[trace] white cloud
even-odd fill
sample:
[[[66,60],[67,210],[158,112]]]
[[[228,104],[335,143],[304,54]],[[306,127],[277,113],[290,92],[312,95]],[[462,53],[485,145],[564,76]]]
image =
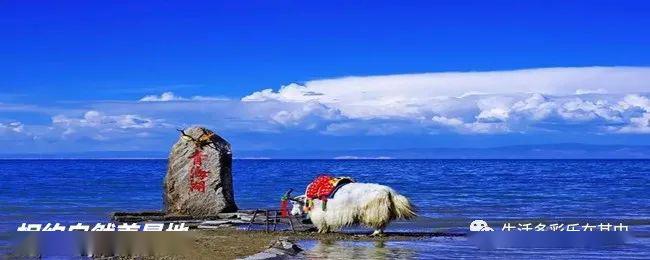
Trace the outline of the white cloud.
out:
[[[148,95],[140,99],[140,101],[145,102],[158,102],[171,101],[178,100],[181,98],[176,96],[171,92],[165,92],[160,95],[161,96],[153,95]]]
[[[647,112],[650,112],[650,99],[644,96],[641,96],[637,94],[632,94],[624,97],[624,98],[619,104],[623,109],[638,108],[643,110]]]
[[[24,131],[24,126],[21,122],[13,121],[15,122],[4,123],[0,123],[0,132],[6,132],[19,133],[23,133]]]
[[[614,128],[615,131],[622,133],[639,133],[646,134],[650,133],[650,100],[648,97],[637,95],[627,95],[623,100],[619,102],[620,109],[624,112],[628,111],[632,115],[629,119],[629,123],[619,128],[618,129]]]
[[[434,116],[431,120],[436,123],[447,126],[451,126],[455,127],[463,125],[464,123],[461,119],[457,118],[449,118],[442,116]]]
[[[594,101],[586,101],[579,98],[575,98],[562,104],[558,109],[558,113],[565,119],[575,121],[587,121],[597,119],[602,119],[610,121],[620,121],[619,111],[616,111],[614,104],[610,104],[608,101],[599,99]]]
[[[458,118],[449,118],[442,116],[434,116],[431,120],[435,123],[453,130],[460,133],[484,134],[497,133],[504,133],[510,131],[506,124],[498,122],[482,122],[476,121],[467,123]]]
[[[308,81],[304,85],[290,84],[282,87],[277,91],[267,89],[253,93],[243,98],[242,101],[256,101],[275,100],[289,102],[317,101],[340,110],[346,116],[353,118],[366,118],[380,116],[407,116],[418,111],[418,107],[424,107],[442,98],[471,96],[471,93],[492,94],[539,93],[549,95],[572,95],[576,93],[605,92],[612,94],[646,92],[650,81],[650,68],[640,67],[585,67],[583,68],[552,68],[483,72],[451,72],[339,78]]]
[[[57,115],[52,117],[52,133],[60,133],[63,138],[79,138],[88,137],[95,140],[102,141],[111,139],[136,136],[145,138],[149,136],[149,133],[143,131],[168,128],[171,126],[160,119],[155,119],[133,114],[107,115],[99,111],[91,110],[86,112],[80,117],[76,117],[65,115]]]
[[[52,121],[54,125],[62,125],[70,127],[86,127],[109,128],[131,129],[129,128],[140,129],[151,128],[159,126],[162,120],[156,120],[135,115],[128,114],[126,115],[104,115],[103,113],[92,110],[85,113],[82,118],[71,118],[64,115],[53,116]]]
[[[271,119],[275,122],[284,126],[294,126],[303,125],[308,129],[315,129],[319,123],[325,121],[331,121],[340,118],[340,113],[336,110],[315,102],[308,102],[301,106],[288,110],[282,110],[278,112],[274,112],[271,116]]]
[[[537,121],[544,119],[550,116],[556,108],[556,103],[550,102],[548,98],[538,93],[534,93],[527,98],[516,102],[512,106],[512,110],[526,118]]]
[[[34,140],[38,138],[38,136],[34,135],[31,130],[35,130],[34,129],[20,121],[8,121],[4,122],[0,122],[0,141],[9,141],[13,144],[21,143]]]
[[[229,100],[226,98],[220,97],[198,96],[194,96],[190,98],[186,98],[176,95],[172,92],[165,92],[159,95],[148,95],[143,97],[138,101],[145,102],[157,102],[180,101],[186,101],[190,100],[199,101],[218,101]]]
[[[630,110],[648,106],[643,101],[625,94],[644,94],[649,89],[646,82],[650,82],[650,67],[587,67],[577,68],[567,67],[484,72],[451,72],[340,78],[309,81],[301,85],[293,83],[282,87],[278,90],[267,89],[255,92],[242,98],[242,102],[250,104],[273,101],[288,104],[302,103],[321,104],[323,109],[337,111],[339,122],[332,122],[324,131],[329,133],[354,132],[354,127],[365,128],[364,133],[369,133],[367,124],[375,120],[392,120],[400,125],[391,129],[406,130],[404,122],[409,122],[410,127],[427,129],[441,127],[463,133],[524,132],[534,128],[581,124],[599,130],[618,132],[643,132],[643,116],[631,114]],[[283,112],[274,116],[276,122],[290,121],[294,124],[302,118],[308,118],[303,112],[296,115]],[[354,123],[355,119],[366,123]]]
[[[480,113],[476,117],[477,121],[484,122],[502,122],[508,120],[510,112],[510,108],[512,105],[514,99],[512,97],[504,96],[489,96],[481,99],[476,102],[477,107],[480,109]]]
[[[594,94],[606,94],[607,92],[607,91],[601,88],[602,89],[577,89],[575,93],[577,95]]]
[[[618,132],[623,133],[642,133],[646,134],[650,133],[650,113],[644,113],[642,116],[638,117],[631,118],[629,124],[617,129]]]

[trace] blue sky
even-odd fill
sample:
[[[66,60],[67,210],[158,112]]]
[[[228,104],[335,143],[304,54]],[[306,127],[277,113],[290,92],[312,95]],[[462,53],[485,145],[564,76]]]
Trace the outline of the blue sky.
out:
[[[0,142],[6,149],[1,153],[164,150],[176,139],[175,128],[196,124],[207,125],[222,134],[239,150],[274,149],[354,149],[430,147],[480,147],[504,145],[573,142],[600,144],[650,144],[650,95],[650,5],[641,1],[478,1],[367,2],[331,1],[319,4],[287,1],[259,2],[103,2],[90,1],[46,2],[5,1],[0,6]]]

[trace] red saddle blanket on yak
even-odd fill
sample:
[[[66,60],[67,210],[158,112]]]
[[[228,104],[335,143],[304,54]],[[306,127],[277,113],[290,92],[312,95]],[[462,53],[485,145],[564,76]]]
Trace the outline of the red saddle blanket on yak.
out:
[[[312,201],[315,199],[320,199],[322,202],[322,210],[325,211],[327,206],[327,202],[328,198],[332,198],[338,189],[344,185],[355,181],[349,177],[335,177],[328,175],[321,175],[317,177],[308,185],[305,193],[306,197],[306,204],[304,209],[306,213],[307,212],[311,211],[314,202]]]
[[[335,177],[328,175],[320,175],[313,180],[307,187],[305,195],[309,199],[316,199],[327,200],[328,197],[332,197],[336,190],[340,187],[348,183],[354,182],[352,178],[348,177]]]
[[[328,175],[320,175],[313,180],[307,187],[305,194],[306,198],[306,204],[303,209],[305,212],[309,212],[313,206],[313,199],[320,199],[322,202],[322,210],[326,210],[326,207],[328,198],[332,198],[338,189],[346,184],[354,182],[353,178],[347,177],[335,177]],[[281,213],[282,217],[288,217],[288,198],[285,194],[281,201]]]

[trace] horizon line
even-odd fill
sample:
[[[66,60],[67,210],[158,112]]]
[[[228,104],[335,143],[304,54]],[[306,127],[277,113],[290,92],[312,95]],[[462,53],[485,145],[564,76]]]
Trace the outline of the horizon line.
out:
[[[638,158],[564,158],[496,158],[487,157],[483,158],[233,158],[233,160],[258,160],[262,161],[279,160],[325,160],[348,161],[377,160],[382,160],[650,160],[650,157]],[[108,158],[0,158],[0,161],[21,160],[168,160],[168,158],[146,158],[124,157],[122,158],[110,157]]]

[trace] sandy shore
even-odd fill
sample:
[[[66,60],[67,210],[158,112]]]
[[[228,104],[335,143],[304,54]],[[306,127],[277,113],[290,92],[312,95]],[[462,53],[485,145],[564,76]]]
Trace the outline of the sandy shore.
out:
[[[196,237],[193,245],[194,249],[201,249],[196,251],[198,257],[204,258],[230,259],[234,259],[252,255],[264,250],[273,242],[280,238],[288,238],[293,241],[308,240],[335,241],[347,240],[362,241],[413,240],[423,239],[438,236],[449,236],[449,234],[439,233],[419,234],[415,233],[407,235],[401,234],[388,233],[384,236],[378,237],[371,237],[365,234],[332,233],[322,234],[315,232],[277,232],[251,231],[237,230],[233,228],[225,228],[213,230],[204,230],[196,231]]]
[[[189,246],[187,254],[175,256],[127,257],[121,257],[99,258],[100,259],[207,259],[235,259],[253,255],[267,249],[269,245],[281,238],[287,238],[294,241],[307,240],[336,241],[346,240],[365,241],[408,240],[412,240],[423,239],[437,234],[421,235],[408,235],[393,234],[389,233],[385,236],[379,237],[371,237],[366,234],[357,234],[335,233],[321,234],[314,232],[275,232],[253,231],[238,230],[231,227],[225,227],[212,230],[198,230],[192,231],[192,240]]]

